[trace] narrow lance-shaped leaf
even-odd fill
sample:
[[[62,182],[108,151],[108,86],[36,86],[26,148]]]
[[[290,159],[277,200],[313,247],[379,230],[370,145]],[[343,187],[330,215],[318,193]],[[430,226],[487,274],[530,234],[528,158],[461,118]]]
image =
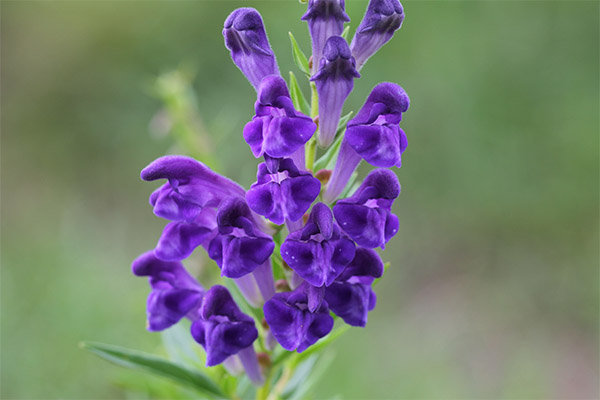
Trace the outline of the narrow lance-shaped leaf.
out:
[[[204,374],[198,370],[194,370],[172,362],[164,358],[150,354],[120,347],[106,344],[91,342],[82,342],[81,347],[111,362],[128,368],[140,370],[163,376],[194,389],[213,398],[223,398],[225,395],[219,386]]]
[[[347,40],[348,34],[349,34],[350,26],[351,25],[346,25],[343,31],[342,32],[341,37],[342,37]]]
[[[323,156],[318,159],[315,163],[314,170],[316,171],[327,168],[327,169],[331,169],[334,167],[337,156],[343,137],[343,132],[346,128],[347,123],[353,114],[352,111],[342,117],[341,117],[336,135],[336,140]]]
[[[293,58],[295,63],[302,72],[308,77],[310,77],[310,71],[307,58],[299,47],[295,38],[291,32],[289,32],[290,42],[291,40]]]
[[[310,114],[310,106],[308,102],[304,96],[296,78],[294,73],[290,70],[290,81],[289,85],[290,91],[290,96],[295,108],[303,113],[307,115]]]

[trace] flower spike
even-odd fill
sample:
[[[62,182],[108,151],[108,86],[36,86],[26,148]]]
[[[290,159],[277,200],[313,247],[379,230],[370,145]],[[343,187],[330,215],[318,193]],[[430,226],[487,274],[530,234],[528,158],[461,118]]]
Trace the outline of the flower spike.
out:
[[[226,19],[224,25],[223,33],[226,48],[230,50],[233,61],[254,87],[257,91],[261,81],[265,76],[279,73],[277,62],[269,44],[262,19],[258,11],[252,8],[240,8],[233,11]]]
[[[329,146],[334,140],[344,103],[353,88],[355,78],[359,78],[360,76],[355,67],[355,62],[345,39],[339,36],[332,36],[326,42],[318,72],[310,79],[315,82],[319,99],[319,132],[318,141],[319,145],[325,148]]]
[[[381,48],[386,43],[391,39],[395,31],[401,27],[404,17],[403,7],[398,0],[370,0],[365,14],[361,23],[357,29],[351,44],[352,53],[356,60],[357,68],[359,71],[367,60]]]

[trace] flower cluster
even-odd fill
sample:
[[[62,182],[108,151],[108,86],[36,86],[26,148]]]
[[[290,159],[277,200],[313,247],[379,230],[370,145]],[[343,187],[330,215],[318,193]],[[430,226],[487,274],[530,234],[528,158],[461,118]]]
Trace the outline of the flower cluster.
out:
[[[169,220],[154,249],[141,255],[133,263],[133,274],[149,278],[151,290],[147,303],[148,330],[158,331],[168,328],[184,318],[191,320],[191,335],[206,351],[208,365],[241,363],[252,382],[261,384],[263,377],[253,343],[263,334],[265,343],[276,341],[286,350],[302,352],[332,331],[335,315],[349,325],[364,327],[377,300],[371,284],[384,273],[383,263],[374,248],[382,248],[398,232],[398,217],[391,212],[393,203],[400,193],[400,185],[394,172],[386,168],[399,167],[408,140],[398,123],[409,106],[408,96],[399,85],[386,82],[376,85],[355,117],[345,124],[340,122],[343,107],[366,60],[388,41],[401,25],[405,14],[398,0],[372,0],[350,44],[341,36],[344,24],[349,21],[343,0],[310,0],[303,20],[307,21],[312,40],[312,59],[310,83],[317,95],[312,98],[315,115],[308,116],[299,111],[285,81],[281,76],[260,15],[254,8],[239,8],[226,18],[223,33],[226,45],[234,62],[256,90],[255,115],[244,127],[243,136],[254,156],[263,160],[258,166],[257,181],[247,190],[190,157],[168,156],[157,159],[141,171],[141,178],[146,181],[167,180],[149,197],[156,216]],[[206,290],[188,273],[181,263],[201,246],[220,269],[222,277],[233,280],[249,305],[262,310],[265,321],[257,321],[242,312],[226,287],[218,285]],[[335,144],[328,152],[333,171],[313,171],[316,144],[325,150]],[[362,159],[375,167],[358,186],[350,187],[357,167]],[[286,280],[275,285],[273,267],[280,269]]]

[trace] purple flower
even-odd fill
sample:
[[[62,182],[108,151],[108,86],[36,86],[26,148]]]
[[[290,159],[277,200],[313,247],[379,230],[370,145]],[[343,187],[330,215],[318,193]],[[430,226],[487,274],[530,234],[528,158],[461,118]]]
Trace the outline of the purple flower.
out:
[[[258,338],[258,333],[252,318],[242,313],[225,287],[217,285],[206,292],[200,308],[199,318],[191,325],[191,332],[194,339],[205,348],[207,355],[207,366],[213,366],[221,363],[227,358],[250,346]]]
[[[374,308],[376,303],[376,296],[371,287],[375,278],[379,278],[383,275],[384,265],[377,253],[373,250],[360,247],[356,249],[355,257],[331,286],[326,289],[325,294],[325,299],[331,310],[348,324],[354,326],[366,327],[368,312]]]
[[[253,184],[246,194],[246,199],[251,209],[257,213],[264,216],[276,224],[282,224],[286,219],[297,221],[302,217],[319,194],[320,190],[320,181],[312,176],[311,172],[300,172],[290,158],[274,159],[265,154],[265,162],[258,165],[257,182]]]
[[[269,258],[274,249],[274,244],[271,238],[256,228],[250,209],[243,199],[236,197],[232,197],[223,201],[217,213],[218,234],[209,244],[208,252],[210,257],[217,262],[224,276],[231,278],[239,278],[252,272]]]
[[[223,35],[225,39],[225,46],[230,50],[232,58],[234,62],[254,87],[257,90],[262,79],[268,75],[279,74],[276,60],[269,44],[261,16],[258,11],[252,8],[240,8],[233,11],[226,19],[224,25]]]
[[[319,134],[318,141],[320,146],[327,147],[332,143],[335,137],[344,102],[352,90],[354,78],[359,78],[360,76],[355,67],[355,61],[345,40],[339,36],[332,36],[327,41],[323,52],[324,56],[320,62],[318,71],[311,79],[316,85],[319,98]]]
[[[400,185],[395,174],[388,169],[376,169],[369,174],[358,189],[350,198],[339,200],[333,208],[333,212],[336,220],[344,231],[359,245],[369,248],[382,247],[397,233],[399,225],[398,218],[391,211],[392,202],[400,195]]]
[[[371,0],[362,21],[357,29],[354,37],[351,43],[352,54],[356,60],[357,68],[360,70],[367,60],[371,56],[388,41],[391,39],[395,31],[401,27],[404,17],[403,7],[398,0]]]
[[[311,312],[308,307],[308,296],[306,292],[307,285],[305,283],[292,292],[277,293],[265,303],[264,310],[265,319],[274,337],[285,350],[302,352],[330,332],[334,322],[331,316],[326,301],[322,302],[318,308]]]
[[[406,112],[409,106],[409,99],[404,90],[397,84],[386,82],[378,84],[372,91],[355,118],[349,121],[344,140],[363,158],[372,165],[379,167],[401,166],[401,156],[407,145],[406,135],[399,127],[403,112]]]
[[[302,147],[312,136],[316,129],[316,124],[307,116],[295,110],[285,82],[280,76],[271,75],[263,79],[258,90],[258,97],[255,107],[256,114],[253,118],[244,128],[243,134],[255,157],[259,157],[265,154],[277,158],[286,157],[291,155]]]
[[[328,38],[332,36],[338,36],[342,35],[344,22],[351,21],[345,11],[345,4],[344,0],[310,0],[308,4],[308,9],[302,19],[308,22],[309,29],[312,40],[313,68],[313,74],[317,70],[323,54],[323,49]]]
[[[163,330],[173,325],[186,316],[194,319],[203,296],[204,292],[202,288],[195,279],[190,276],[180,262],[173,262],[163,261],[157,258],[151,250],[139,256],[132,264],[132,270],[135,276],[148,276],[152,290],[148,297],[147,304],[147,326],[149,331],[158,331]]]
[[[323,198],[326,202],[330,203],[338,197],[343,190],[352,174],[362,159],[377,167],[384,167],[401,166],[401,155],[407,147],[406,135],[399,125],[403,114],[409,107],[409,99],[404,90],[397,84],[385,82],[377,85],[372,91],[355,118],[349,121],[334,170]]]
[[[245,192],[242,187],[230,180],[214,172],[200,162],[186,156],[166,156],[157,159],[141,171],[141,178],[146,181],[151,181],[159,179],[165,179],[169,181],[151,194],[150,203],[154,208],[154,212],[157,216],[174,221],[183,221],[192,222],[198,218],[204,207],[217,207],[224,198],[231,196],[245,197]]]
[[[318,203],[313,208],[304,228],[289,235],[281,247],[281,254],[286,263],[301,277],[314,287],[330,286],[341,273],[345,267],[354,257],[355,245],[340,229],[334,222],[331,210],[324,203]]]
[[[212,208],[204,208],[193,222],[181,221],[174,221],[166,225],[155,249],[155,255],[159,258],[167,261],[182,260],[190,256],[195,249],[201,245],[207,245],[212,236],[216,227],[216,210]]]

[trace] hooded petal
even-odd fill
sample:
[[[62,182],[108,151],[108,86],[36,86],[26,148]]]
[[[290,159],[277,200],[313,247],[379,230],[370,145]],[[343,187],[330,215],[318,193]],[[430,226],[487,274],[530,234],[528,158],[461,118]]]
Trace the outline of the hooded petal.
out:
[[[226,19],[224,25],[223,35],[225,39],[225,45],[230,52],[234,62],[250,82],[257,90],[261,81],[265,76],[279,73],[275,56],[272,51],[268,40],[262,19],[258,11],[252,8],[240,8],[233,11]]]

